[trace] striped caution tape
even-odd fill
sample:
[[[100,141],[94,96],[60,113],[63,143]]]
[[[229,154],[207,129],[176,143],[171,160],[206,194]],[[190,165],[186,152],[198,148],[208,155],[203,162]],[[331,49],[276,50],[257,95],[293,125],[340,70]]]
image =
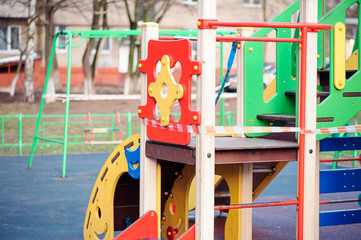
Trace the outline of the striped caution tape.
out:
[[[170,131],[185,132],[197,134],[203,133],[210,134],[227,134],[231,135],[233,134],[256,133],[277,133],[298,132],[302,134],[325,134],[336,133],[357,132],[361,132],[361,125],[348,126],[338,127],[325,128],[310,130],[302,130],[298,127],[267,127],[255,126],[257,127],[249,126],[240,127],[242,126],[201,126],[180,124],[176,124],[172,123],[165,127],[155,121],[156,120],[143,119],[143,124],[155,128],[163,129],[167,129]]]
[[[65,94],[47,94],[43,96],[43,97],[50,100],[59,100],[65,102],[69,100],[73,101],[73,100],[77,101],[94,100],[140,100],[140,95],[128,95],[100,94],[93,95],[75,94],[69,94],[68,96]]]

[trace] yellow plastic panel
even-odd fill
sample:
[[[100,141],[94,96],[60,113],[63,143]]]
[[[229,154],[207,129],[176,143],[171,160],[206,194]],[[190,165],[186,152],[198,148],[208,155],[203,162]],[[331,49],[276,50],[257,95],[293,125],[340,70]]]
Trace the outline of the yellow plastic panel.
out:
[[[194,177],[195,171],[195,167],[191,165],[185,165],[181,173],[176,180],[173,185],[172,192],[171,190],[172,195],[167,199],[164,209],[162,222],[163,228],[163,239],[170,239],[167,237],[171,235],[168,231],[169,228],[177,229],[175,236],[177,238],[183,234],[188,228],[188,197],[191,183]]]
[[[339,22],[335,24],[334,33],[334,85],[336,89],[340,90],[344,88],[345,86],[345,66],[346,68],[345,59],[345,43],[346,31],[345,26],[343,23]]]
[[[162,63],[160,72],[155,82],[150,84],[148,90],[149,96],[154,97],[159,107],[161,116],[161,123],[164,127],[169,125],[169,118],[171,109],[175,101],[183,97],[183,87],[175,81],[170,69],[170,59],[168,55],[163,55],[161,63]]]
[[[190,189],[189,191],[188,206],[188,210],[191,211],[191,210],[195,209],[195,198],[196,192],[195,185],[196,183],[195,178],[194,178],[191,183]],[[213,188],[217,189],[215,188],[220,184],[223,179],[221,176],[217,175],[215,175],[214,177],[215,187]]]
[[[114,239],[114,194],[117,183],[121,175],[128,171],[128,166],[124,151],[125,146],[131,146],[130,149],[134,151],[139,147],[139,141],[140,135],[137,134],[125,140],[114,150],[105,163],[99,174],[94,186],[89,202],[83,229],[84,239],[100,239],[101,234],[102,239],[109,240]]]
[[[222,165],[216,165],[216,174],[220,175],[224,178],[227,183],[229,189],[230,195],[230,204],[237,204],[241,203],[242,193],[242,187],[241,189],[242,181],[242,164],[226,164]],[[228,211],[228,213],[225,225],[225,240],[241,240],[241,209],[233,209]]]
[[[276,93],[276,87],[277,85],[276,78],[274,78],[263,92],[263,98],[264,102],[266,102],[272,98]]]
[[[358,50],[359,49],[355,50],[352,54],[346,61],[346,69],[349,70],[358,70]]]

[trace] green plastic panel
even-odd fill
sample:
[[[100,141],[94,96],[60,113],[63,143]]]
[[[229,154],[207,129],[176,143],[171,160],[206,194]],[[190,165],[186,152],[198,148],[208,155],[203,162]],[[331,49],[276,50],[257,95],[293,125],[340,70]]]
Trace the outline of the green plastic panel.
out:
[[[330,30],[330,44],[329,48],[330,54],[330,79],[329,77],[330,94],[322,103],[318,105],[317,112],[317,117],[333,117],[335,121],[331,122],[317,123],[317,128],[341,126],[345,125],[345,124],[361,110],[361,97],[343,97],[344,93],[361,92],[361,73],[359,69],[353,76],[346,80],[345,87],[341,90],[337,90],[334,86],[334,76],[333,78],[334,70],[334,30]],[[359,11],[360,13],[360,0],[347,0],[340,3],[323,18],[319,22],[323,24],[329,24],[334,26],[337,22],[341,22],[345,23],[346,17],[345,13],[348,8],[355,3],[358,3]],[[359,47],[361,29],[359,23],[358,28],[355,46]],[[319,135],[318,138],[319,139],[329,136],[327,135]],[[359,58],[360,63],[360,55]]]
[[[245,77],[244,107],[245,111],[244,120],[246,126],[267,126],[269,122],[256,119],[258,114],[295,114],[296,110],[294,99],[285,96],[285,91],[296,90],[297,79],[292,78],[298,71],[298,44],[282,43],[277,43],[276,47],[277,85],[276,93],[269,101],[263,102],[263,43],[257,42],[247,42],[244,49],[245,63],[244,77]],[[318,34],[318,53],[320,57],[318,60],[318,68],[323,68],[325,64],[325,53],[329,47],[330,57],[330,94],[317,108],[317,118],[324,118],[331,117],[335,120],[331,122],[323,122],[317,123],[317,128],[341,126],[345,124],[361,110],[361,97],[344,97],[344,93],[355,92],[361,92],[361,73],[358,71],[346,81],[346,85],[344,89],[338,91],[334,86],[333,81],[334,65],[333,52],[334,47],[333,30],[329,31],[329,33],[325,31]],[[361,0],[347,0],[340,3],[333,9],[326,13],[325,6],[325,0],[319,0],[319,23],[334,25],[338,22],[345,23],[346,17],[346,10],[355,3],[358,3],[359,12],[361,12],[360,3]],[[292,15],[296,13],[299,8],[299,3],[297,0],[271,22],[291,22]],[[277,38],[291,38],[291,32],[286,29],[277,29]],[[269,33],[272,29],[261,29],[252,35],[255,37],[263,37]],[[360,43],[360,26],[359,24],[353,51],[357,50]],[[330,44],[326,47],[326,34],[330,35]],[[317,141],[326,137],[329,135],[318,135]],[[247,136],[261,136],[266,134],[250,134]],[[293,37],[297,38],[299,34],[296,30]],[[359,53],[359,63],[361,62],[361,58]],[[248,51],[251,47],[254,51]]]
[[[267,126],[269,122],[258,120],[256,115],[263,114],[294,114],[295,110],[295,105],[294,100],[286,96],[285,97],[285,92],[295,88],[295,80],[293,80],[291,71],[292,62],[291,43],[276,43],[276,61],[277,73],[276,71],[277,87],[276,93],[271,99],[266,102],[263,99],[263,86],[264,42],[246,42],[244,49],[244,77],[245,81],[244,86],[244,103],[245,117],[244,121],[246,126]],[[291,22],[293,15],[299,10],[299,3],[297,0],[287,8],[279,15],[272,20],[272,22]],[[291,29],[276,29],[276,34],[277,38],[292,38],[292,33]],[[274,29],[266,29],[261,29],[252,35],[254,37],[264,37]],[[261,136],[266,134],[250,134],[247,136]],[[248,51],[251,47],[254,51]]]

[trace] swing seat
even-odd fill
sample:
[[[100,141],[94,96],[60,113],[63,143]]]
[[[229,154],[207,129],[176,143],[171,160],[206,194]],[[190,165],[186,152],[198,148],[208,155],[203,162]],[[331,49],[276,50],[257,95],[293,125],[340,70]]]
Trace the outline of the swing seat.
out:
[[[101,133],[111,132],[118,131],[122,131],[122,129],[120,128],[114,128],[110,129],[106,128],[85,128],[84,131],[85,132]]]
[[[88,141],[84,143],[88,145],[91,144],[89,145],[100,144],[120,144],[124,141]]]

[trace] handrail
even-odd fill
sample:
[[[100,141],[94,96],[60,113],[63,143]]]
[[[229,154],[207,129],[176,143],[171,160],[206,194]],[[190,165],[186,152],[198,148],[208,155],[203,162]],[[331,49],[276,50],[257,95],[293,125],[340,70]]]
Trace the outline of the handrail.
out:
[[[211,27],[247,27],[268,28],[306,28],[318,30],[328,30],[333,29],[331,25],[315,23],[294,23],[274,22],[221,22],[213,21],[215,22],[210,22],[207,24]]]

